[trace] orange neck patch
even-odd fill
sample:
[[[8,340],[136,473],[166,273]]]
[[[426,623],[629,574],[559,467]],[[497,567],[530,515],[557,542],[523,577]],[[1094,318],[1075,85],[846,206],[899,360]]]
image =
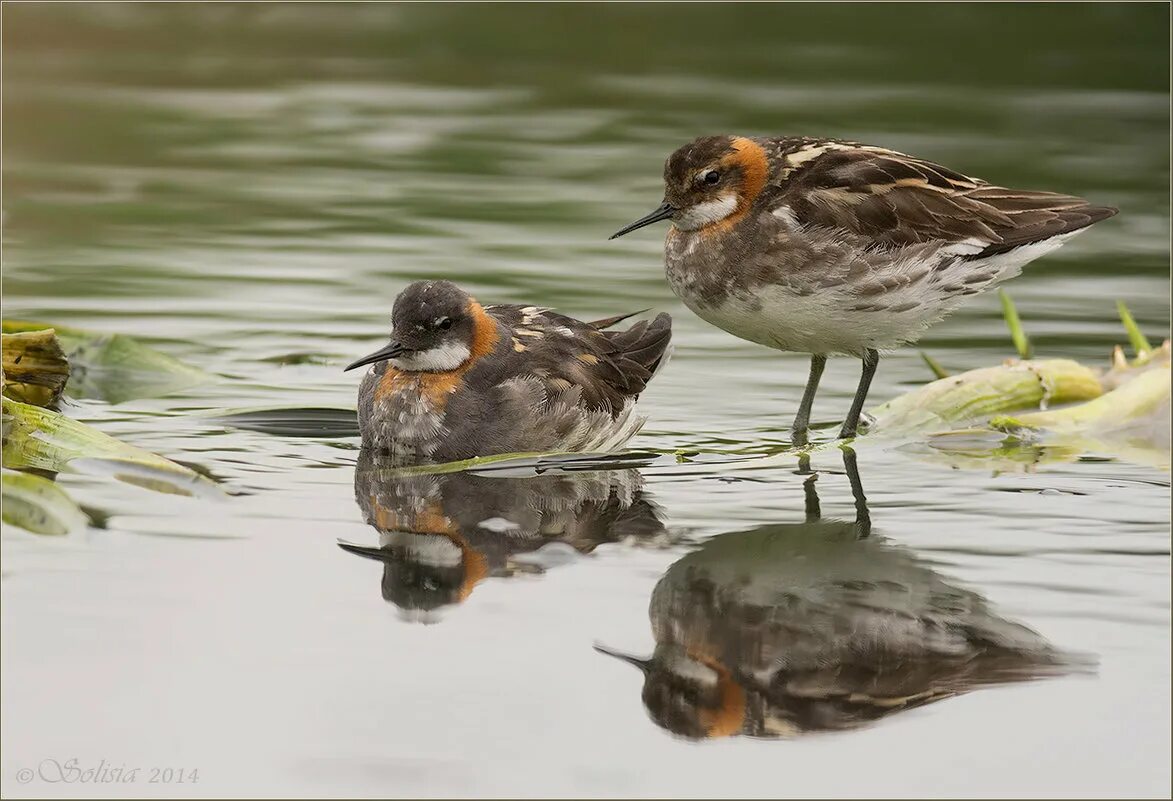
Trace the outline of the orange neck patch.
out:
[[[444,372],[413,372],[401,371],[388,364],[385,371],[376,388],[374,395],[375,401],[382,401],[404,391],[410,391],[425,396],[437,411],[442,410],[451,394],[459,388],[463,377],[479,359],[491,353],[500,339],[496,323],[478,302],[471,299],[466,310],[473,322],[473,334],[469,358],[457,368]]]
[[[374,494],[369,494],[368,497],[374,513],[374,524],[380,531],[406,531],[423,534],[451,535],[456,530],[453,524],[443,513],[440,503],[432,502],[424,509],[408,518],[401,518],[397,512],[380,504]]]
[[[447,537],[461,550],[463,556],[464,576],[461,584],[457,591],[457,602],[462,602],[469,596],[476,585],[489,575],[489,566],[486,556],[475,548],[461,535],[456,527],[444,513],[440,504],[434,502],[420,512],[408,518],[402,518],[394,511],[379,504],[374,494],[368,496],[375,513],[375,526],[382,531],[402,531],[420,535],[437,535]]]
[[[467,599],[477,584],[489,575],[489,565],[486,556],[475,548],[463,537],[453,534],[451,540],[459,546],[463,554],[464,578],[457,592],[458,603]]]
[[[747,215],[754,202],[765,188],[767,182],[769,166],[765,150],[751,139],[744,137],[735,137],[732,144],[732,151],[721,159],[720,164],[725,168],[736,167],[740,169],[743,177],[742,183],[737,192],[737,205],[733,213],[723,219],[705,226],[698,231],[703,235],[712,235],[729,229]]]
[[[708,738],[717,738],[735,735],[741,731],[744,722],[746,709],[746,697],[744,689],[739,685],[725,666],[716,658],[688,649],[689,656],[714,670],[718,675],[718,686],[720,693],[719,706],[715,709],[706,709],[700,712],[700,722],[704,727]]]

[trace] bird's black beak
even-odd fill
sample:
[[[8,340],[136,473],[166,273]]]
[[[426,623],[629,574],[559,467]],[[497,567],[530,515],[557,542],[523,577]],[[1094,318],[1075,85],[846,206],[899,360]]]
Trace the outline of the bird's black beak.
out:
[[[366,558],[384,562],[392,561],[393,555],[390,550],[357,545],[340,540],[335,543],[343,550],[347,552],[362,556]]]
[[[613,657],[632,665],[641,670],[645,675],[649,672],[652,661],[651,659],[642,659],[613,650],[597,643],[593,646],[594,650],[602,654]]]
[[[396,357],[408,352],[408,349],[398,342],[393,340],[385,347],[375,352],[361,358],[353,362],[344,368],[344,372],[354,369],[361,366],[382,361]]]
[[[609,237],[610,240],[620,237],[630,232],[662,220],[668,219],[678,210],[670,204],[665,202],[654,211],[628,225]]]

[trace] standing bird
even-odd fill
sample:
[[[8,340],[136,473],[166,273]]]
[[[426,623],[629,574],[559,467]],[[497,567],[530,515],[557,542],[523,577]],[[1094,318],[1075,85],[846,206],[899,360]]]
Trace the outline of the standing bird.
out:
[[[938,570],[939,564],[874,532],[853,452],[842,454],[857,509],[855,521],[823,519],[813,476],[805,481],[806,520],[774,523],[712,537],[669,567],[654,587],[648,609],[655,645],[651,658],[641,659],[596,644],[596,650],[638,667],[644,674],[643,700],[648,714],[663,729],[692,740],[740,735],[768,739],[856,729],[889,716],[991,686],[1092,671],[1096,661],[1087,655],[1060,650],[1034,631],[999,614],[981,593],[961,586]]]
[[[1057,248],[1075,233],[1118,212],[1071,195],[999,188],[927,161],[880,147],[819,138],[752,138],[722,135],[699,138],[674,152],[664,165],[665,196],[661,207],[617,232],[612,239],[663,219],[673,221],[665,242],[666,273],[674,292],[703,319],[739,337],[777,349],[812,354],[809,378],[791,431],[795,444],[805,444],[812,404],[828,354],[856,355],[863,359],[861,381],[839,437],[854,437],[880,352],[916,340],[927,327],[955,309],[964,299],[1017,275],[1025,264]]]
[[[672,321],[666,313],[622,331],[604,331],[632,315],[623,315],[587,323],[538,307],[514,305],[484,306],[449,281],[420,281],[407,286],[393,304],[391,340],[387,346],[350,364],[345,370],[375,363],[359,387],[358,420],[364,446],[385,452],[396,463],[445,462],[487,455],[520,452],[601,451],[618,449],[640,429],[645,419],[633,413],[636,400],[658,368],[667,360]]]

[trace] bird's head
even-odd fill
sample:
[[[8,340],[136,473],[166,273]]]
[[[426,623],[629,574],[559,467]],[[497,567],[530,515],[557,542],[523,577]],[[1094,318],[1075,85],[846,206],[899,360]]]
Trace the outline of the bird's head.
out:
[[[678,645],[660,644],[650,659],[637,658],[596,644],[595,650],[637,667],[644,674],[643,701],[648,714],[657,725],[679,736],[690,739],[709,739],[737,735],[742,729],[746,714],[746,694],[727,668],[717,660],[689,653]]]
[[[479,340],[484,338],[482,328],[493,325],[481,306],[467,293],[451,282],[439,280],[413,282],[399,294],[393,306],[391,339],[385,347],[348,365],[346,370],[386,360],[398,370],[410,372],[446,372],[457,369],[476,356]]]
[[[670,219],[676,228],[689,231],[703,229],[713,225],[730,222],[745,214],[767,184],[768,160],[764,149],[756,142],[748,138],[721,135],[699,138],[675,151],[666,161],[664,169],[665,194],[662,205],[654,211],[617,232],[610,238],[615,238],[658,221]]]

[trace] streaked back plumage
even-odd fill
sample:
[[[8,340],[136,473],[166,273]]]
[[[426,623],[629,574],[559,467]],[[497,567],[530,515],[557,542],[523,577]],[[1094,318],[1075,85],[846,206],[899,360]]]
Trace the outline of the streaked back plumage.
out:
[[[854,143],[825,141],[800,147],[783,157],[768,201],[787,206],[801,224],[841,230],[867,238],[873,245],[900,247],[931,242],[953,243],[968,241],[984,242],[983,248],[969,258],[993,255],[1078,230],[1117,214],[1116,208],[1091,204],[1083,198],[1058,193],[1004,188],[961,174],[943,166],[894,151]],[[822,154],[803,160],[803,153],[821,147],[827,148]],[[785,167],[792,160],[800,163],[795,169]],[[789,140],[775,140],[785,149]]]

